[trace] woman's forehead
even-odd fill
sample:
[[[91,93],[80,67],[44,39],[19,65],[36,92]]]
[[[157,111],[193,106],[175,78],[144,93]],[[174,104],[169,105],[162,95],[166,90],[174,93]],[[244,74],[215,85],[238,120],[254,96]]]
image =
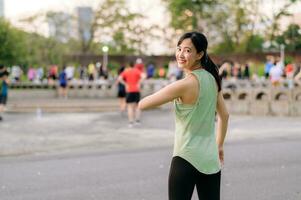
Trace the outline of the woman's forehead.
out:
[[[181,42],[179,46],[184,47],[194,47],[194,46],[190,38],[186,38],[188,39],[185,39]]]

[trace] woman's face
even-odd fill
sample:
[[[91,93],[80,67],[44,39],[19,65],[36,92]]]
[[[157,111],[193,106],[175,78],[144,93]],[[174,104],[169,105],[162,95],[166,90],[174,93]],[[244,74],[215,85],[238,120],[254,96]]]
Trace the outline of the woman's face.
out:
[[[200,60],[203,54],[203,52],[197,53],[197,51],[190,38],[187,38],[186,40],[185,38],[179,46],[177,46],[176,53],[176,58],[179,68],[189,70],[194,68],[195,67],[200,65]]]

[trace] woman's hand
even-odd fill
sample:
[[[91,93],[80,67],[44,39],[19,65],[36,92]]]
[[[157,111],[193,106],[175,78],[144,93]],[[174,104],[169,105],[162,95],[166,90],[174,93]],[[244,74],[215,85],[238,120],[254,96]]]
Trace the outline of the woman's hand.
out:
[[[224,151],[223,147],[219,147],[218,149],[219,153],[219,157],[221,165],[224,165]]]

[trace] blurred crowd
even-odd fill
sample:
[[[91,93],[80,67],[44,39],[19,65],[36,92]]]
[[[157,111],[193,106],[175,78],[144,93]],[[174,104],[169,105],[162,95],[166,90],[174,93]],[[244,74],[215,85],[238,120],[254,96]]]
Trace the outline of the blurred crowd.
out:
[[[284,86],[291,89],[295,86],[301,86],[301,68],[300,63],[294,62],[290,62],[286,63],[278,57],[270,56],[266,56],[266,62],[264,65],[262,75],[260,76],[258,71],[260,70],[259,67],[249,67],[253,64],[248,63],[242,64],[238,62],[224,62],[220,67],[220,75],[223,80],[229,80],[234,82],[238,80],[264,81],[266,80],[270,82],[272,86],[277,87]]]
[[[82,65],[65,65],[67,66],[50,65],[46,67],[34,67],[30,66],[26,71],[17,65],[5,68],[9,74],[9,79],[11,83],[29,82],[39,84],[41,83],[46,84],[59,84],[62,82],[70,83],[83,82],[100,82],[104,80],[116,80],[119,70],[128,66],[125,64],[114,70],[109,70],[106,66],[102,66],[101,62],[92,63],[92,62],[86,66]],[[273,86],[279,86],[285,83],[290,88],[294,87],[294,85],[301,85],[300,63],[292,62],[284,64],[279,57],[267,56],[266,62],[262,67],[263,72],[259,72],[260,70],[258,64],[250,63],[242,63],[230,61],[226,61],[219,66],[221,79],[226,80],[234,81],[238,80],[252,80],[254,81],[269,80]],[[171,81],[178,80],[183,77],[183,72],[177,65],[176,61],[172,60],[163,66],[156,66],[155,62],[148,62],[146,65],[140,57],[135,61],[135,65],[144,70],[147,79],[167,79]]]

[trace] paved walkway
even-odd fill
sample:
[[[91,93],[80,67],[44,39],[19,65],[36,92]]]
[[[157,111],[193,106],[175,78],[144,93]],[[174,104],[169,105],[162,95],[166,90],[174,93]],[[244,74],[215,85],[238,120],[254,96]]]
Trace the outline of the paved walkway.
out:
[[[0,122],[0,156],[6,156],[30,154],[56,153],[80,151],[107,151],[148,148],[155,148],[165,146],[170,146],[173,144],[174,126],[174,118],[173,113],[167,106],[160,109],[146,111],[143,113],[142,124],[128,129],[126,116],[122,115],[117,111],[105,112],[81,113],[46,113],[42,111],[41,113],[6,113],[4,116],[4,121]],[[228,135],[227,142],[232,142],[238,140],[250,140],[257,139],[274,138],[278,140],[284,140],[287,138],[301,139],[301,118],[283,117],[265,117],[243,116],[231,116]]]

